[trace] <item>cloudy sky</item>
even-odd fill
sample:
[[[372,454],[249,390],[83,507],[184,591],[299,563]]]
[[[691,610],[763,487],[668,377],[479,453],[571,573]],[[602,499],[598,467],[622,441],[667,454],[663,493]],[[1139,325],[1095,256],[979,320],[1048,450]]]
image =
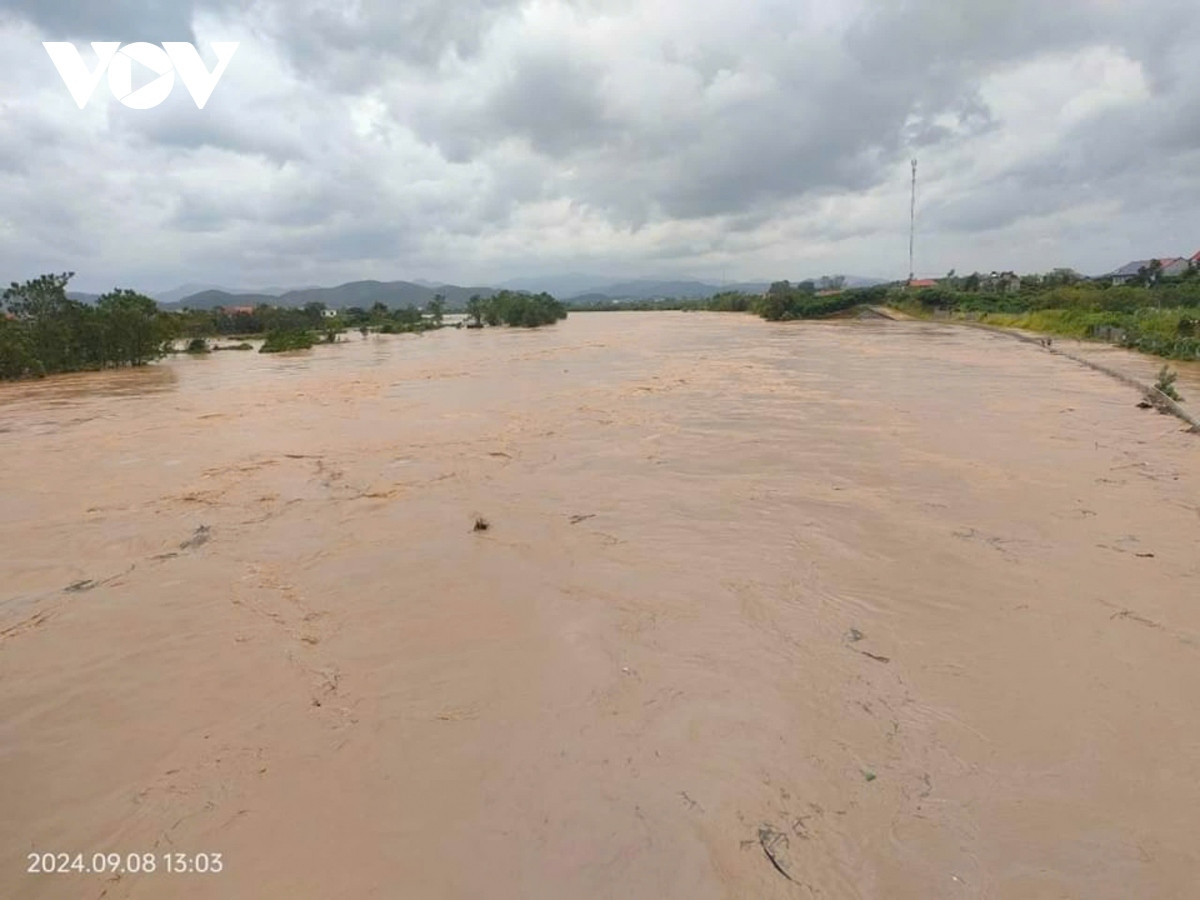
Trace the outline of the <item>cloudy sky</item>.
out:
[[[128,286],[157,291],[192,281],[246,287],[328,284],[363,278],[492,283],[517,276],[583,271],[618,279],[640,276],[767,280],[844,273],[892,278],[907,274],[909,159],[920,157],[917,273],[1002,269],[1040,272],[1061,264],[1098,274],[1134,258],[1200,251],[1200,11],[1193,0],[210,0],[188,2],[0,0],[0,282],[74,269],[78,290]],[[162,106],[142,111],[121,105],[104,79],[84,111],[71,98],[42,41],[74,41],[92,67],[91,41],[194,41],[211,66],[213,41],[240,41],[240,47],[203,111],[180,83]]]

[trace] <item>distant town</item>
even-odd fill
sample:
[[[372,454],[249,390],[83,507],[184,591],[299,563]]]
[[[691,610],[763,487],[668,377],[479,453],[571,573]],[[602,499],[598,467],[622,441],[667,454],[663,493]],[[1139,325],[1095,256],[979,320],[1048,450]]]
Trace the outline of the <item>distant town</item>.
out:
[[[1190,257],[1169,257],[1135,260],[1097,278],[1089,279],[1072,269],[1059,268],[1044,276],[1021,276],[1013,272],[992,272],[986,275],[976,273],[960,279],[953,270],[943,279],[922,278],[909,280],[906,285],[913,289],[937,288],[944,285],[959,290],[979,290],[1018,293],[1027,281],[1042,285],[1048,281],[1063,284],[1088,280],[1109,282],[1114,286],[1147,286],[1173,279],[1180,281],[1200,276],[1200,250]]]

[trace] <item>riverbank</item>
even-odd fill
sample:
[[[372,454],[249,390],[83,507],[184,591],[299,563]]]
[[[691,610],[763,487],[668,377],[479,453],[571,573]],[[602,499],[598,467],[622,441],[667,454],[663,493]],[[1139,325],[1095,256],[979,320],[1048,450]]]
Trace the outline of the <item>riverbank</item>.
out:
[[[955,324],[983,329],[1034,345],[1048,352],[1060,355],[1107,375],[1137,391],[1145,400],[1161,411],[1174,416],[1190,426],[1193,433],[1200,434],[1200,419],[1188,408],[1162,391],[1157,385],[1159,370],[1151,370],[1146,363],[1146,354],[1125,351],[1110,343],[1100,341],[1062,340],[1047,339],[1044,333],[1027,329],[990,324],[987,317],[980,319],[957,317],[949,320]],[[947,321],[930,317],[916,317],[892,307],[875,311],[895,321]],[[1185,363],[1183,373],[1189,376],[1185,381],[1200,387],[1200,363]]]
[[[937,309],[911,304],[903,306],[903,312],[915,318],[931,321],[947,321],[978,324],[1088,343],[1118,346],[1169,361],[1191,363],[1200,362],[1200,315],[1195,308],[1144,308],[1129,312],[1076,309],[1046,309],[1015,313]]]

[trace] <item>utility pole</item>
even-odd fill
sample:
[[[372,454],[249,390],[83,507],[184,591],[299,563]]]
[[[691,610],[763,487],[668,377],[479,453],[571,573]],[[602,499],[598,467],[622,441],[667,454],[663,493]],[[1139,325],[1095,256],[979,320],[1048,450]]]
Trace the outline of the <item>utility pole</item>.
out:
[[[915,219],[916,197],[917,181],[918,161],[915,157],[911,162],[912,168],[912,185],[910,215],[910,236],[909,257],[910,265],[909,284],[915,279],[914,262],[915,240]]]

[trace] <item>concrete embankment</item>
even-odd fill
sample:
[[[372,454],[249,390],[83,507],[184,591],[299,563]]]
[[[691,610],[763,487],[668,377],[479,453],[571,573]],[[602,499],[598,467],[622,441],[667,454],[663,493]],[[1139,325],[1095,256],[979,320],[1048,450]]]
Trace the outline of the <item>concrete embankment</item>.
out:
[[[1200,420],[1157,387],[1146,383],[1125,372],[1055,346],[1053,337],[1042,337],[1012,329],[970,321],[956,320],[952,323],[1004,335],[1023,342],[1040,346],[1048,352],[1068,359],[1109,376],[1139,391],[1145,400],[1161,411],[1175,416],[1188,424],[1192,433],[1200,434]],[[890,308],[872,309],[882,317],[899,321],[914,320],[911,316]]]

